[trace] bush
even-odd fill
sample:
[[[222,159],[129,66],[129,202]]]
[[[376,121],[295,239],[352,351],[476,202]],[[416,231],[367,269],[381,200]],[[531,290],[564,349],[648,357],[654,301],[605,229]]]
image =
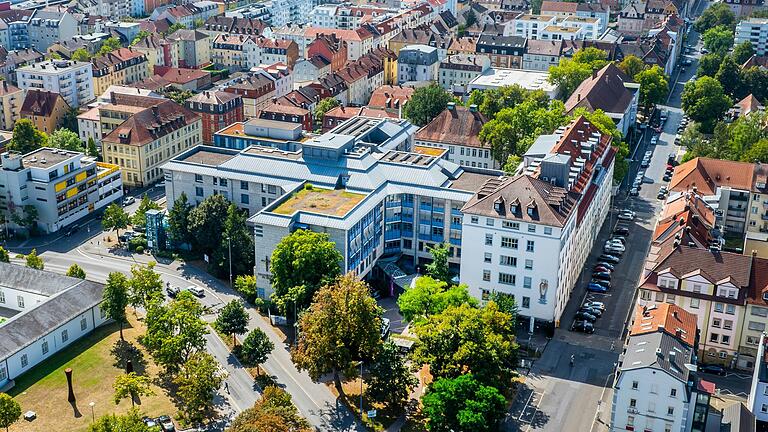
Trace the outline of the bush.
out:
[[[130,251],[141,253],[147,248],[147,242],[146,237],[142,236],[137,236],[130,239],[128,243],[128,247]],[[142,248],[141,252],[137,249],[140,247]]]
[[[136,247],[135,252],[139,254],[143,254],[145,249],[143,246],[140,245]]]

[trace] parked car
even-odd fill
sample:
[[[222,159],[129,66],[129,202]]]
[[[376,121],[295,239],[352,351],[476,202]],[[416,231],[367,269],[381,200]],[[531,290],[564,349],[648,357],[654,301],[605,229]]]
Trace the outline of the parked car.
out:
[[[588,284],[586,289],[590,292],[603,293],[607,293],[608,289],[608,288],[598,284],[591,283],[589,284]]]
[[[664,181],[669,182],[671,180],[672,174],[671,172],[666,172],[668,173],[665,173],[662,179]]]
[[[581,320],[593,323],[597,320],[597,317],[593,315],[586,312],[582,312],[580,311],[575,314],[576,321],[577,320]]]
[[[627,227],[623,226],[618,226],[613,230],[614,235],[625,236],[627,236],[629,234],[629,230]]]
[[[142,420],[148,428],[154,428],[158,426],[158,425],[155,419],[145,416],[141,418],[143,419]]]
[[[609,254],[601,254],[598,259],[599,261],[603,261],[612,264],[616,264],[620,262],[620,258],[616,256]]]
[[[172,298],[175,298],[180,292],[181,291],[179,287],[169,285],[166,288],[167,295]]]
[[[674,153],[670,153],[668,156],[667,162],[668,166],[670,165],[674,166],[676,163],[676,154]]]
[[[603,312],[601,309],[589,307],[587,306],[583,306],[576,312],[582,312],[587,313],[594,316],[598,318],[600,318]]]
[[[156,421],[160,423],[161,428],[163,432],[175,432],[176,430],[174,424],[172,420],[169,416],[165,415],[161,415],[163,416],[158,417]]]
[[[593,272],[600,272],[607,273],[611,273],[614,271],[602,265],[598,265],[593,268]]]
[[[629,194],[631,196],[639,196],[639,191],[637,187],[634,187],[630,189]]]
[[[128,231],[121,234],[117,237],[119,241],[124,243],[129,241],[138,234],[134,232]]]
[[[594,309],[598,309],[602,311],[605,311],[605,305],[603,302],[595,301],[589,301],[591,302],[587,302],[583,305],[586,307],[589,307]]]
[[[610,254],[618,256],[624,255],[623,254],[625,250],[612,246],[605,246],[603,250],[604,253]]]
[[[623,244],[616,242],[607,241],[605,244],[605,248],[607,249],[609,248],[618,250],[622,252],[626,252],[626,248]]]
[[[615,270],[615,265],[611,263],[604,261],[598,261],[596,265],[596,267],[603,267],[608,269],[612,271]]]
[[[607,272],[601,272],[597,271],[599,272],[593,272],[592,277],[592,278],[602,280],[610,281],[611,277],[611,273]]]
[[[590,283],[593,284],[599,285],[605,287],[606,289],[611,287],[610,281],[608,281],[600,279],[594,279],[594,278],[590,280]]]
[[[650,160],[648,159],[643,159],[640,164],[641,168],[648,168],[650,164]]]
[[[623,244],[621,245],[626,245],[626,238],[623,236],[612,236],[609,241],[613,242],[617,242]]]
[[[205,293],[203,289],[203,288],[197,286],[191,285],[186,288],[187,291],[198,297],[204,297]]]
[[[656,135],[655,135],[651,138],[650,143],[650,145],[656,145],[658,141],[658,139]]]
[[[716,365],[705,365],[698,367],[698,371],[701,372],[718,375],[722,376],[726,375],[726,371],[722,366]]]
[[[635,213],[631,211],[627,210],[620,212],[620,214],[616,217],[620,220],[632,221],[635,217]]]
[[[74,224],[67,230],[66,235],[68,237],[74,234],[79,231],[80,227],[79,224]]]
[[[592,323],[585,321],[576,321],[574,324],[572,330],[590,334],[594,333],[594,326]]]
[[[681,139],[681,135],[679,133],[677,134],[676,135],[674,141],[675,144],[679,144]]]
[[[135,198],[132,196],[127,196],[129,197],[125,197],[123,201],[123,206],[127,206],[132,204],[135,203]]]
[[[662,200],[666,199],[666,194],[662,192],[659,192],[657,195],[657,199]]]

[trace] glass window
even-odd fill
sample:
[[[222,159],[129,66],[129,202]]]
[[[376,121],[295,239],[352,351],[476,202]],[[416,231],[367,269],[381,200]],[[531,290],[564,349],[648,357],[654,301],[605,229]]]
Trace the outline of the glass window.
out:
[[[489,246],[493,244],[493,235],[491,234],[485,234],[485,245],[489,245]],[[503,237],[502,239],[502,247],[503,245]]]
[[[690,303],[690,307],[694,309],[698,309],[700,306],[700,299],[691,298]]]
[[[730,336],[728,335],[722,335],[721,343],[724,344],[729,344],[730,342]]]
[[[735,314],[735,305],[731,304],[727,304],[729,305],[726,305],[726,313],[729,314]]]
[[[749,321],[749,322],[748,326],[749,330],[757,331],[761,332],[765,330],[765,323],[759,322]]]
[[[721,319],[717,318],[714,318],[712,322],[712,326],[718,328],[722,327],[721,326]]]
[[[528,232],[535,233],[536,231],[536,226],[532,224],[528,224],[528,228],[527,226]]]
[[[550,227],[544,227],[544,234],[547,235],[551,235],[552,233],[552,228]]]
[[[195,189],[195,193],[197,197],[202,197],[204,196],[203,189],[202,187],[196,187]]]
[[[80,326],[82,331],[86,330],[87,326],[87,321],[85,317],[83,317],[80,321]]]
[[[499,273],[498,282],[502,284],[509,285],[515,285],[516,277],[515,275],[511,274],[503,273]]]
[[[534,252],[534,241],[532,240],[527,240],[526,251],[529,252]]]
[[[198,174],[195,174],[195,182],[200,183],[204,182],[203,181],[203,179],[202,175]]]
[[[501,255],[500,258],[500,265],[516,267],[517,262],[517,258],[516,257],[506,256]]]
[[[711,333],[710,336],[710,342],[717,342],[719,339],[719,334],[715,333]]]
[[[674,414],[674,407],[668,407],[667,415],[669,416],[673,416]]]
[[[670,391],[670,397],[676,397],[677,391],[677,389],[673,388]]]
[[[724,304],[722,303],[715,303],[715,307],[714,308],[716,312],[723,312],[724,310]]]
[[[483,281],[490,281],[491,279],[491,271],[489,270],[483,270]]]
[[[44,355],[48,353],[49,351],[48,341],[43,341],[42,346],[41,344],[42,354]]]
[[[525,276],[524,279],[524,288],[531,288],[532,284],[532,280],[531,277]]]
[[[19,308],[24,308],[25,306],[25,301],[23,296],[19,295],[17,297],[17,303]]]
[[[514,238],[506,237],[502,237],[501,240],[501,247],[505,248],[516,249],[518,248],[518,239]]]
[[[27,354],[23,354],[20,359],[21,367],[23,368],[27,366],[28,364],[28,359]]]
[[[489,226],[494,226],[494,219],[490,218],[486,218],[486,225]]]
[[[68,341],[68,330],[64,329],[66,330],[62,330],[61,335],[61,339],[63,343]]]
[[[524,296],[522,300],[522,307],[525,308],[530,308],[530,298]]]
[[[249,195],[247,194],[241,194],[241,203],[244,204],[248,205],[249,203]]]
[[[473,224],[477,224],[479,222],[479,218],[476,216],[471,216],[471,223]]]
[[[633,390],[637,390],[639,385],[638,381],[633,381],[632,384],[632,388]]]
[[[492,254],[487,252],[485,253],[484,254],[484,262],[487,263],[491,263],[492,261]]]
[[[529,259],[526,259],[525,262],[525,269],[528,270],[532,270],[533,268],[533,260]]]

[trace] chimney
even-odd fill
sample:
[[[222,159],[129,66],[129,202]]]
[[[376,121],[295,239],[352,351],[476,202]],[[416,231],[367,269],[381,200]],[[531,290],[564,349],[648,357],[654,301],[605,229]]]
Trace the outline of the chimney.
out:
[[[677,327],[675,334],[676,338],[678,339],[682,339],[682,330],[678,328]]]
[[[477,112],[477,105],[475,104],[471,104],[469,107],[469,111],[475,113],[473,112]]]
[[[592,74],[592,79],[596,79],[597,77],[597,70],[595,69],[593,69]]]
[[[581,94],[579,93],[577,93],[577,101],[580,101],[581,99]]]
[[[159,110],[157,106],[158,105],[154,105],[153,107],[152,105],[152,112],[154,117],[158,117],[159,115]]]
[[[451,111],[455,111],[455,102],[448,102],[447,107],[447,109]]]
[[[674,318],[679,320],[678,316],[678,312],[675,309],[675,312],[674,310],[672,314],[673,318]]]
[[[674,351],[669,351],[669,362],[672,364],[676,363],[675,362],[676,356],[676,352]]]

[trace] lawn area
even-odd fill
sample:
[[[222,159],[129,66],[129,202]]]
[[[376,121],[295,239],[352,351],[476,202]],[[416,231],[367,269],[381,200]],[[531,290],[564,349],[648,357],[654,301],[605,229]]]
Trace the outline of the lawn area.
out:
[[[305,211],[330,215],[333,216],[343,216],[355,207],[358,203],[364,199],[366,195],[350,192],[343,190],[334,190],[315,187],[309,184],[302,189],[294,193],[281,204],[272,211],[279,214],[290,215],[297,211]]]
[[[126,345],[120,343],[119,328],[117,324],[105,325],[86,337],[72,343],[67,349],[57,353],[18,379],[15,386],[9,392],[20,404],[23,412],[31,410],[37,412],[37,419],[28,423],[22,419],[10,427],[11,432],[85,431],[91,422],[90,402],[95,402],[94,413],[96,417],[111,413],[124,413],[131,408],[131,401],[125,398],[116,406],[113,401],[113,382],[118,375],[124,372],[125,361],[131,358],[136,372],[156,378],[159,370],[147,353],[135,339],[145,331],[143,323],[137,321],[133,313],[128,313],[129,324],[124,330]],[[176,416],[177,410],[165,391],[153,384],[155,396],[143,397],[137,407],[143,412],[153,417],[165,414]],[[74,393],[77,399],[74,405],[67,402],[66,368],[72,368]]]

